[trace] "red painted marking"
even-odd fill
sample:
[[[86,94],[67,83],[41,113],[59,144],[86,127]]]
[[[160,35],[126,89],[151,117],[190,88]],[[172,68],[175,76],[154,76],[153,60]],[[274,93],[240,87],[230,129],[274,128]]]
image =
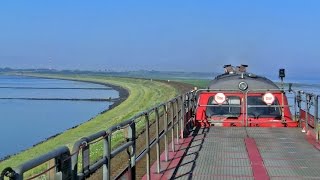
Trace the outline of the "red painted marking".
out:
[[[217,178],[220,177],[218,178],[224,177],[229,179],[232,178],[243,178],[248,177],[246,178],[250,178],[253,176],[243,175],[223,175],[207,174],[197,174],[193,173],[192,176],[193,177],[210,177],[210,178],[214,177],[212,178],[217,177]],[[180,175],[181,177],[184,175]]]
[[[319,142],[316,141],[316,134],[314,132],[310,131],[308,131],[306,137],[307,141],[312,145],[318,150],[320,151],[320,146]]]
[[[169,151],[169,161],[166,162],[165,159],[165,153],[163,152],[160,157],[160,163],[161,169],[160,173],[158,173],[156,172],[157,166],[156,162],[152,165],[150,170],[151,174],[150,179],[170,179],[172,176],[174,172],[174,171],[178,166],[184,154],[192,140],[192,137],[189,137],[182,140],[179,140],[179,144],[175,144],[175,152]],[[176,142],[176,140],[175,139],[168,147],[170,148],[173,145],[171,144]],[[142,179],[145,180],[147,179],[147,175],[144,175]]]
[[[269,180],[270,178],[265,167],[263,163],[263,160],[258,149],[254,139],[252,138],[245,138],[245,142],[249,158],[251,162],[252,172],[253,170],[254,179],[259,180]]]

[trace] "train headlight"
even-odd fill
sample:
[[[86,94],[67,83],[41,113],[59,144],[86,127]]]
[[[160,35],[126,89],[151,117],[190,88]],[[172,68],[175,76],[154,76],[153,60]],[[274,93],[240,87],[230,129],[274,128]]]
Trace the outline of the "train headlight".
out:
[[[240,82],[238,86],[241,91],[243,91],[247,90],[248,86],[249,85],[245,82]]]

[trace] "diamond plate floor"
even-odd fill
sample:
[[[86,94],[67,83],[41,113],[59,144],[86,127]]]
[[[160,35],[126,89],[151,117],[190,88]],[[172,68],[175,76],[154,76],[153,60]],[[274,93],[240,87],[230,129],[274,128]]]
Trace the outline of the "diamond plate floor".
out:
[[[297,128],[250,128],[228,127],[210,127],[212,128],[201,129],[194,135],[194,139],[186,153],[178,169],[175,171],[173,179],[223,179],[246,180],[255,179],[251,162],[249,158],[245,142],[245,138],[253,138],[257,148],[262,158],[263,164],[270,179],[320,179],[320,152],[305,140],[305,135]]]

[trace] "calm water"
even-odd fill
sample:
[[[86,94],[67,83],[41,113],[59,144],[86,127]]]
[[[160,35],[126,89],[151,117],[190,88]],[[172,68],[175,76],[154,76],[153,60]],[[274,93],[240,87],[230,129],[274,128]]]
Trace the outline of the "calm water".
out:
[[[26,149],[39,142],[49,137],[88,120],[109,107],[113,103],[107,102],[74,101],[20,100],[0,100],[0,159],[7,155],[16,153],[22,150]],[[81,99],[100,98],[116,98],[120,95],[117,91],[104,89],[106,86],[88,83],[61,80],[8,76],[0,76],[0,98],[77,98]],[[76,89],[44,89],[46,88],[78,88]],[[25,89],[30,88],[42,88],[40,89]],[[2,88],[4,87],[13,87],[11,88]]]

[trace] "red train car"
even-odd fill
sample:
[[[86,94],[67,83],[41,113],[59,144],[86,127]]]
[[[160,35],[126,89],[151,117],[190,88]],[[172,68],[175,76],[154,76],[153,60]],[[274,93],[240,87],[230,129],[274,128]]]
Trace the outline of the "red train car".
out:
[[[273,82],[267,78],[246,72],[247,65],[242,65],[235,68],[230,65],[224,65],[225,73],[217,76],[211,83],[208,89],[197,90],[197,99],[196,116],[195,121],[197,126],[223,126],[268,127],[297,127],[298,123],[292,119],[292,115],[290,111],[287,98],[283,89],[279,87]],[[284,70],[281,70],[279,75],[282,79],[284,76]]]

